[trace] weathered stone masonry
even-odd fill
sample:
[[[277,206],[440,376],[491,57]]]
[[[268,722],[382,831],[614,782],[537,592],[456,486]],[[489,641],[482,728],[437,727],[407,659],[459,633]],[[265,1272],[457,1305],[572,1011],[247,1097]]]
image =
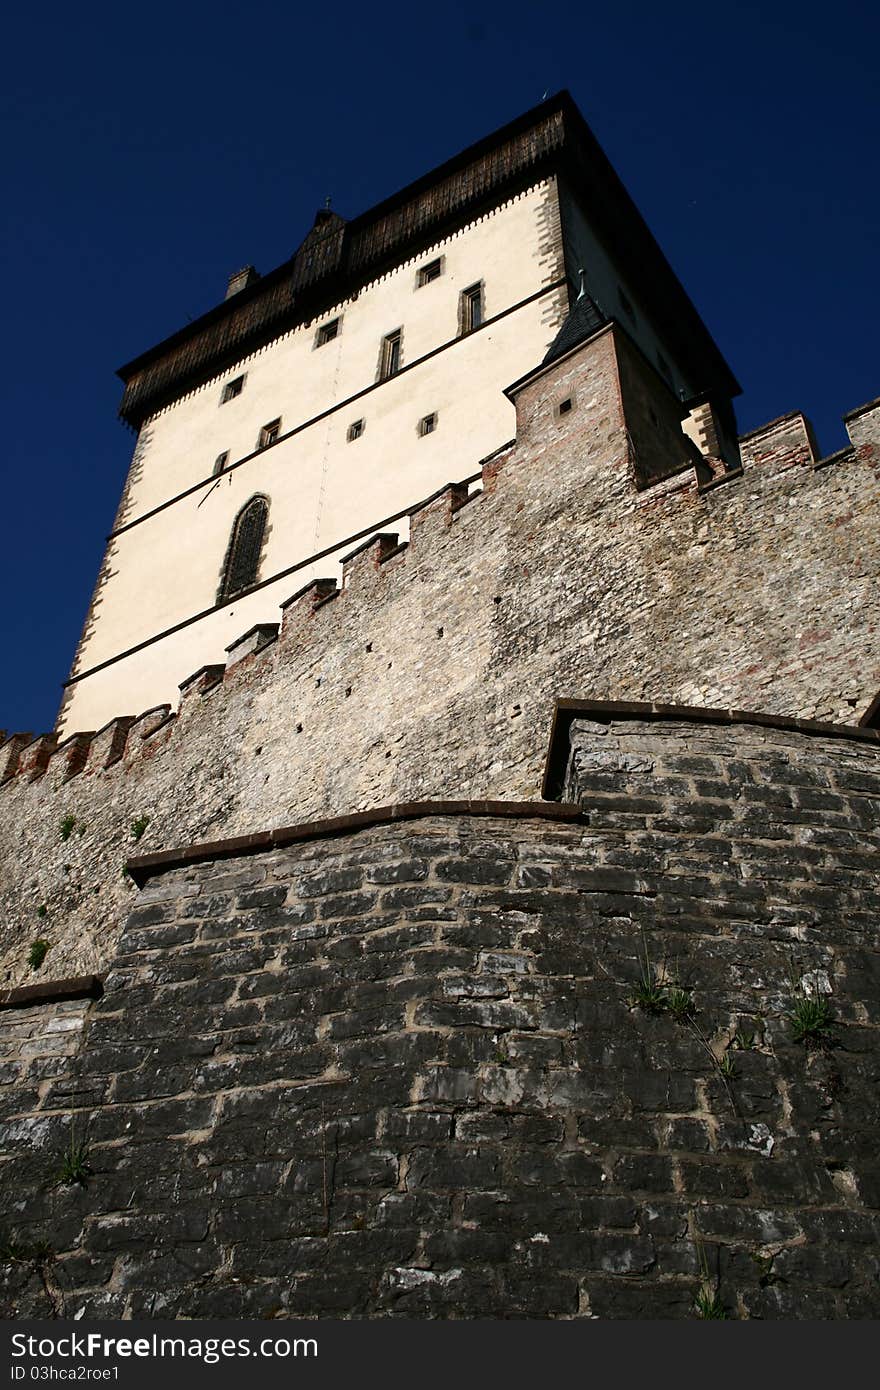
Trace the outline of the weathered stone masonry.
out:
[[[880,753],[873,740],[752,724],[596,708],[570,714],[564,803],[500,808],[456,807],[337,834],[315,827],[298,842],[175,865],[138,860],[143,888],[77,1054],[16,1057],[0,1186],[19,1258],[6,1266],[6,1316],[293,1316],[692,1317],[696,1290],[708,1284],[732,1317],[876,1317],[878,1212],[876,891]],[[825,1045],[794,1043],[788,1014],[806,996],[828,1000],[835,1021]],[[654,980],[687,992],[693,1015],[651,1014],[635,1002],[648,963]],[[70,1138],[89,1141],[87,1186],[52,1185]]]
[[[56,752],[53,738],[6,744],[7,783],[2,789],[3,974],[8,985],[29,979],[27,948],[37,931],[53,943],[43,971],[57,977],[102,969],[109,960],[132,889],[121,869],[134,848],[132,824],[149,819],[138,849],[169,848],[399,801],[454,796],[532,799],[538,795],[544,744],[555,700],[560,696],[671,701],[857,723],[880,689],[880,637],[874,593],[880,562],[878,507],[880,408],[876,402],[847,419],[853,448],[817,461],[802,416],[787,417],[743,440],[744,472],[711,482],[692,464],[678,427],[679,408],[663,383],[616,328],[610,327],[516,388],[518,441],[483,469],[483,491],[469,497],[454,486],[414,513],[408,547],[381,537],[352,556],[342,592],[314,585],[284,609],[280,633],[260,627],[223,658],[185,685],[180,709],[118,719],[96,735],[76,735]],[[64,841],[59,828],[72,817],[76,825]]]
[[[285,605],[280,628],[259,626],[183,685],[181,707],[123,716],[96,734],[9,740],[0,797],[5,995],[0,996],[0,1195],[6,1316],[691,1317],[701,1288],[735,1318],[878,1316],[877,951],[880,636],[876,615],[880,403],[847,418],[853,447],[819,461],[803,416],[789,415],[742,440],[743,470],[722,472],[697,457],[678,429],[680,409],[659,378],[613,326],[516,386],[518,441],[485,464],[479,493],[454,485],[413,512],[409,544],[381,535],[349,557],[342,590],[318,581]],[[812,1000],[831,1018],[811,1041],[796,1041],[795,1015]],[[39,974],[27,966],[35,936],[51,942]],[[55,979],[38,999],[20,987]]]

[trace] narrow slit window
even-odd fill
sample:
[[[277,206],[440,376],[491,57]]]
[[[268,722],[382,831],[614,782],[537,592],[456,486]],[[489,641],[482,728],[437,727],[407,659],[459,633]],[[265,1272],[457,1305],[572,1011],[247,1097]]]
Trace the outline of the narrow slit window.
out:
[[[255,496],[240,511],[234,523],[228,546],[219,598],[220,602],[233,598],[252,587],[257,581],[268,513],[268,503],[265,497]]]
[[[223,472],[228,462],[229,456],[229,451],[224,451],[218,455],[214,462],[213,475],[215,476]]]
[[[418,432],[420,436],[424,436],[434,432],[436,427],[437,419],[436,413],[432,413],[425,416],[419,421]]]
[[[317,331],[316,338],[316,346],[320,347],[334,340],[339,335],[340,319],[336,318],[320,326]]]
[[[222,390],[221,397],[221,404],[226,403],[241,394],[246,376],[242,375],[225,383]]]
[[[257,447],[259,449],[264,449],[275,443],[279,438],[281,431],[281,419],[280,417],[263,426],[260,431]]]
[[[384,380],[398,373],[401,365],[402,330],[398,330],[386,336],[383,341],[380,368],[380,379]]]
[[[442,273],[442,262],[440,257],[421,267],[418,272],[417,283],[418,287],[425,286],[440,277]]]
[[[462,292],[460,308],[461,332],[466,334],[480,327],[484,320],[483,288],[481,284],[476,284]]]

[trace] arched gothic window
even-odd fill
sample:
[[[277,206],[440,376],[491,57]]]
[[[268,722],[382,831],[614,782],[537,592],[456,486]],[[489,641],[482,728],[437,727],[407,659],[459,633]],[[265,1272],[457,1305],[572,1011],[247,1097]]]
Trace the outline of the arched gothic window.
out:
[[[265,497],[258,495],[250,499],[240,511],[233,525],[226,556],[218,602],[223,602],[234,597],[256,584],[268,514],[268,501]]]

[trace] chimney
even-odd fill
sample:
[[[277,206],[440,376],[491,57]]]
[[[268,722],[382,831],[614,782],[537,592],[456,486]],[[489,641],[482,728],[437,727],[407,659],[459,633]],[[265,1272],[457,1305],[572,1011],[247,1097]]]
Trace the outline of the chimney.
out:
[[[260,275],[251,264],[235,272],[230,275],[225,296],[227,300],[259,279]]]

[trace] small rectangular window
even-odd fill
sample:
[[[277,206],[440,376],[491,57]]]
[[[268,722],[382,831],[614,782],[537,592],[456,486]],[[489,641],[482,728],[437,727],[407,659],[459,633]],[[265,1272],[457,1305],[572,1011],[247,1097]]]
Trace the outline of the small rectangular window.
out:
[[[435,412],[422,418],[419,423],[418,432],[420,436],[424,436],[433,432],[436,427],[437,417]]]
[[[362,419],[354,421],[348,428],[347,435],[347,440],[350,442],[359,438],[363,435],[365,427],[365,421]]]
[[[437,258],[423,266],[419,269],[417,277],[417,286],[421,287],[430,283],[440,277],[442,272],[442,267],[441,258]]]
[[[221,395],[221,403],[226,403],[241,394],[246,376],[242,375],[227,382],[223,387]]]
[[[483,295],[482,284],[475,284],[462,292],[460,306],[461,331],[464,335],[474,330],[482,324],[484,316],[483,309]]]
[[[384,380],[399,372],[401,363],[401,352],[402,330],[398,330],[388,335],[383,340],[380,370],[380,379]]]
[[[340,321],[338,317],[320,326],[317,331],[316,340],[316,346],[320,347],[334,340],[338,336]]]
[[[275,443],[280,436],[281,428],[281,419],[279,418],[266,424],[261,428],[257,446],[258,449],[264,449]]]
[[[215,476],[221,473],[225,468],[229,458],[229,451],[224,451],[216,457],[213,469],[213,475]]]

